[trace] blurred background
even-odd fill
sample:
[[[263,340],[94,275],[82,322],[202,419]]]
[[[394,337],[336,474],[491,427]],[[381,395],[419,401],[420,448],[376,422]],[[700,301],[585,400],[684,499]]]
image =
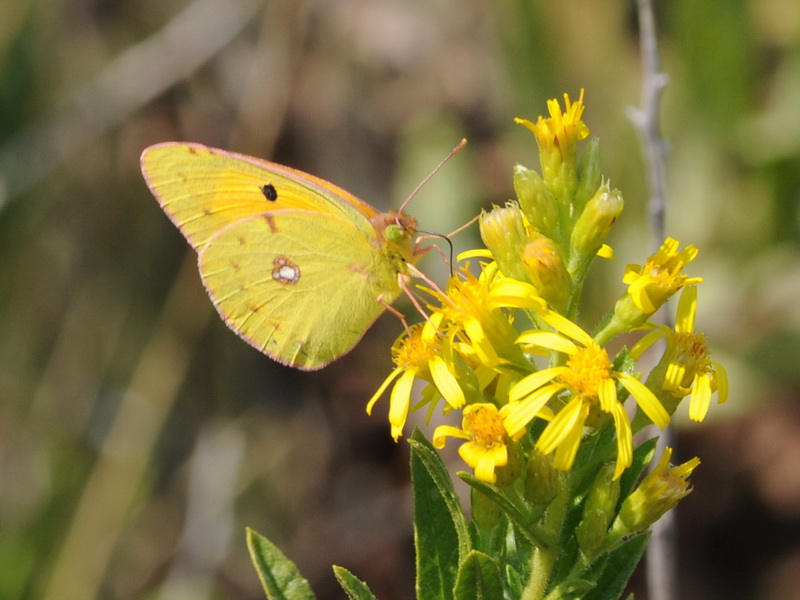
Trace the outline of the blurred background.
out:
[[[602,143],[605,173],[626,197],[626,209],[611,239],[618,258],[597,268],[585,298],[584,323],[589,328],[623,290],[620,279],[626,262],[641,262],[651,246],[646,209],[647,188],[638,139],[627,113],[640,103],[641,72],[634,5],[631,1],[433,0],[0,0],[0,599],[263,599],[246,552],[245,525],[271,537],[299,566],[321,599],[341,598],[329,565],[342,564],[368,583],[381,600],[413,598],[413,554],[406,443],[390,440],[385,399],[369,419],[363,406],[392,367],[388,346],[403,329],[394,317],[384,315],[353,352],[319,373],[303,373],[280,366],[241,342],[217,317],[200,283],[193,252],[161,211],[140,177],[139,156],[145,146],[166,140],[189,140],[260,156],[316,173],[383,209],[398,205],[462,136],[471,142],[414,199],[409,210],[427,230],[450,232],[483,209],[512,197],[511,168],[517,162],[537,168],[535,139],[512,119],[545,113],[545,100],[586,89],[586,123]],[[677,423],[679,458],[702,457],[693,492],[679,509],[681,598],[784,600],[800,598],[800,239],[800,13],[794,0],[675,0],[659,4],[663,67],[670,79],[663,102],[663,132],[669,145],[668,234],[702,249],[688,272],[704,277],[697,325],[731,374],[731,398],[700,425]],[[474,229],[455,238],[459,250],[479,243]],[[445,280],[439,261],[430,259],[422,266],[434,279]],[[648,597],[637,578],[637,598]]]

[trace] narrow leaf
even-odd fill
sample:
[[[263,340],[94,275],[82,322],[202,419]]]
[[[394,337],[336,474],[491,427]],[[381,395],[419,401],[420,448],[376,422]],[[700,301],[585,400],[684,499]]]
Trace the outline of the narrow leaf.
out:
[[[645,550],[650,535],[645,534],[636,536],[628,540],[614,550],[610,552],[601,573],[597,574],[587,575],[587,579],[596,579],[596,587],[585,596],[583,600],[616,600],[621,598],[626,586]]]
[[[448,600],[452,598],[459,564],[470,550],[469,529],[452,485],[449,475],[435,450],[419,431],[415,430],[409,442],[411,446],[411,472],[413,488],[414,532],[416,550],[417,584],[417,600]]]
[[[459,570],[454,595],[456,600],[492,600],[504,598],[502,579],[498,563],[486,554],[473,550],[462,563]]]
[[[336,578],[351,600],[376,600],[374,596],[367,585],[346,569],[342,567],[334,565],[333,568]]]
[[[314,600],[315,597],[307,580],[301,576],[295,565],[271,542],[250,528],[246,528],[246,532],[248,549],[253,563],[257,571],[268,600]]]

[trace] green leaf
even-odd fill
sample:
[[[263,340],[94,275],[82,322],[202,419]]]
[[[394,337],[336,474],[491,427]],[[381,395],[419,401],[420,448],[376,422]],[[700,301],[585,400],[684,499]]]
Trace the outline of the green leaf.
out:
[[[531,543],[540,548],[545,548],[553,545],[556,541],[550,532],[535,523],[529,523],[526,515],[494,486],[477,478],[473,475],[465,472],[459,472],[458,476],[469,485],[483,493],[495,502],[508,517],[521,533],[525,535]]]
[[[471,548],[468,526],[448,473],[436,451],[419,431],[415,430],[409,441],[411,448],[411,472],[413,488],[414,529],[417,575],[417,600],[448,600],[452,598],[459,564],[465,559]]]
[[[454,594],[456,600],[494,600],[504,598],[503,585],[499,566],[495,560],[483,553],[473,550],[462,563],[459,569]]]
[[[585,596],[583,600],[616,600],[621,597],[627,584],[643,554],[649,538],[649,533],[633,537],[608,554],[607,560],[603,561],[603,567],[601,572],[597,573],[585,574],[586,579],[596,580],[596,587]]]
[[[342,567],[334,565],[333,568],[336,578],[351,600],[376,600],[374,596],[367,585],[356,577],[346,569]]]
[[[295,565],[271,542],[250,528],[246,529],[248,548],[254,565],[257,571],[268,600],[314,600],[315,597],[307,580],[301,576]]]

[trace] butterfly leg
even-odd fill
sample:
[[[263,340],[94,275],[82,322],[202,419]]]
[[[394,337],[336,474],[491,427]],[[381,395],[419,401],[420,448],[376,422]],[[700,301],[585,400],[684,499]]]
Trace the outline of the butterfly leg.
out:
[[[408,325],[404,315],[392,306],[392,304],[385,299],[382,294],[378,296],[377,301],[385,307],[385,309],[397,317],[402,323],[407,335],[410,335],[410,329]],[[403,287],[404,291],[409,294],[405,287]]]

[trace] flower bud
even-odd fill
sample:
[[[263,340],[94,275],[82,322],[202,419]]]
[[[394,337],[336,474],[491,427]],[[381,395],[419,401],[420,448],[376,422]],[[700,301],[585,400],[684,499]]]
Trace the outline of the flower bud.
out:
[[[557,201],[539,174],[520,165],[515,165],[513,178],[514,186],[521,208],[529,222],[535,230],[551,238],[556,237],[558,232],[558,210]]]
[[[557,309],[562,308],[569,297],[572,287],[572,280],[553,241],[541,235],[536,235],[525,245],[522,255],[522,263],[529,277],[530,282],[536,287],[538,292],[552,306]]]
[[[560,488],[560,475],[553,465],[551,457],[535,449],[529,459],[526,467],[525,496],[534,506],[546,506],[556,497]]]
[[[575,224],[571,237],[571,244],[578,263],[582,262],[588,257],[594,256],[601,247],[623,209],[624,202],[619,190],[609,190],[608,184],[604,183],[589,201]]]
[[[589,491],[584,507],[583,517],[576,531],[577,540],[582,552],[591,559],[595,558],[607,543],[609,525],[616,513],[616,506],[619,498],[620,490],[619,481],[614,479],[614,465],[606,465],[598,474]]]
[[[616,513],[616,506],[619,499],[620,491],[620,484],[618,479],[613,479],[615,469],[614,465],[609,464],[603,467],[597,476],[589,492],[585,506],[585,511],[600,510],[603,514],[607,515],[607,524],[610,523],[611,519]]]
[[[470,493],[472,519],[479,528],[486,530],[490,530],[496,527],[500,522],[502,514],[501,508],[488,496],[475,488],[471,488]]]
[[[691,485],[688,481],[689,474],[701,463],[696,457],[676,467],[669,467],[669,459],[671,455],[671,448],[667,448],[656,467],[642,480],[637,489],[625,499],[613,527],[613,535],[617,538],[645,531],[662,516],[676,505],[682,499],[691,492]]]
[[[609,522],[606,514],[598,509],[588,511],[584,511],[584,515],[575,532],[579,548],[589,559],[594,559],[607,544]]]
[[[520,255],[528,239],[522,214],[519,207],[516,203],[510,202],[504,207],[494,207],[490,212],[482,212],[479,219],[479,226],[482,239],[487,248],[491,251],[502,273],[507,276],[521,281],[530,282],[520,260]]]

